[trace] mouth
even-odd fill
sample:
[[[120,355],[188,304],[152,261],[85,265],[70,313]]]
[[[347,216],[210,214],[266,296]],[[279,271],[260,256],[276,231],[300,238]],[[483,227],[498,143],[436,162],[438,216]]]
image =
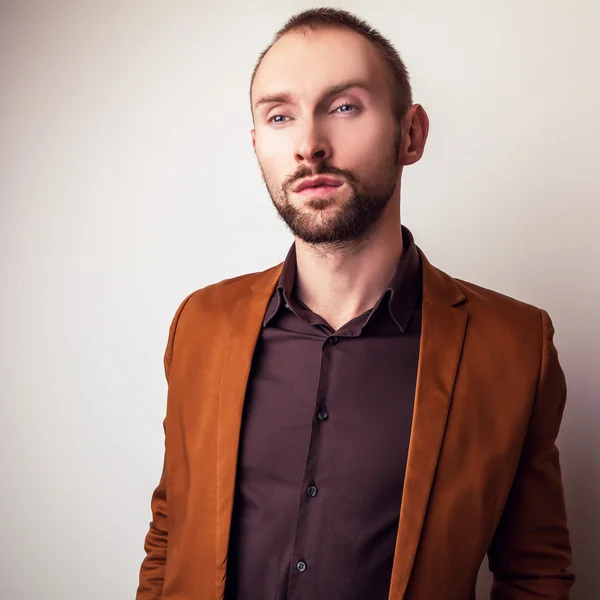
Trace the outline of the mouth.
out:
[[[294,192],[299,193],[313,193],[316,191],[323,192],[327,192],[343,185],[343,181],[331,176],[318,176],[311,178],[307,178],[299,182],[293,189]]]
[[[319,184],[321,185],[303,187],[300,191],[296,192],[298,195],[306,197],[323,197],[332,196],[338,191],[342,184],[333,185],[323,184]]]

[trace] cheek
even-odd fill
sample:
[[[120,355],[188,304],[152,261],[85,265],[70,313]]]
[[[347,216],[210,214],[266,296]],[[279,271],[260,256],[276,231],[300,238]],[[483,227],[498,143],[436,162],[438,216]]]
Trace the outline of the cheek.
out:
[[[266,132],[256,137],[256,142],[255,149],[257,157],[265,174],[269,181],[278,185],[287,176],[289,172],[293,171],[294,165],[290,165],[290,156],[293,156],[291,145],[287,137],[280,132]]]
[[[393,145],[393,128],[381,121],[371,120],[366,120],[350,132],[350,128],[339,128],[336,137],[334,156],[334,163],[356,172],[359,178],[364,181],[369,180],[371,176],[376,176],[383,163],[390,160],[390,150]]]

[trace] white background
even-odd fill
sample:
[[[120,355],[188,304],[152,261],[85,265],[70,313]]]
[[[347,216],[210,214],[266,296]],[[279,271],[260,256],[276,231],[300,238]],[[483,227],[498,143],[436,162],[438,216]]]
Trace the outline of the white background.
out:
[[[162,467],[165,391],[162,361],[169,323],[180,301],[193,290],[228,277],[266,268],[282,261],[292,240],[271,205],[251,149],[248,83],[257,56],[288,17],[311,3],[278,1],[242,2],[22,2],[0,0],[0,282],[1,504],[0,597],[13,600],[96,600],[133,598],[150,514],[150,496]],[[600,597],[599,455],[600,321],[600,145],[599,4],[596,0],[415,1],[345,2],[342,6],[369,20],[396,44],[411,71],[416,98],[430,114],[431,132],[424,159],[405,171],[401,217],[431,261],[449,273],[548,309],[556,328],[555,342],[568,380],[568,403],[559,440],[578,582],[571,597],[584,600]],[[490,583],[485,560],[478,599]]]

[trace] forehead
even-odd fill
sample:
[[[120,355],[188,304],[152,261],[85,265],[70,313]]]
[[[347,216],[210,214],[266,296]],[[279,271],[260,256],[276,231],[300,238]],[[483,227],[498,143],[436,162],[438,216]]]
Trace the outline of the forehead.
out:
[[[320,28],[316,30],[288,33],[275,43],[265,56],[256,74],[252,90],[252,101],[264,94],[278,93],[283,90],[287,90],[300,97],[310,98],[316,96],[324,89],[341,81],[352,81],[357,80],[367,82],[375,92],[381,93],[386,87],[386,66],[373,45],[362,35],[346,28]]]

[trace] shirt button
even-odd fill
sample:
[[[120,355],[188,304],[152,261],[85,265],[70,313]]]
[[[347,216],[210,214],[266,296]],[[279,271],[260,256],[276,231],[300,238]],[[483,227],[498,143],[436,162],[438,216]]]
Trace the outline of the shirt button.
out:
[[[339,341],[339,337],[335,336],[333,336],[328,338],[328,342],[332,345],[336,345]]]
[[[297,563],[296,567],[299,572],[303,572],[307,569],[307,565],[303,560],[299,560]]]
[[[324,410],[319,410],[318,414],[317,412],[317,417],[320,422],[326,421],[328,418],[328,413],[327,411],[323,409]]]
[[[307,488],[307,493],[310,497],[314,497],[317,495],[318,491],[317,487],[314,485],[312,485]]]

